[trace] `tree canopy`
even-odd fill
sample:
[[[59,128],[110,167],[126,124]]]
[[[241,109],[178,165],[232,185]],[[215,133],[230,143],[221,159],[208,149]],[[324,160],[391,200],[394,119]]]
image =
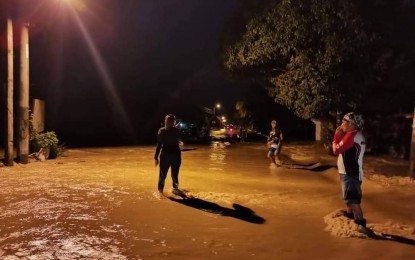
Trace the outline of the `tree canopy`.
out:
[[[383,112],[398,112],[413,107],[415,91],[413,86],[415,74],[414,67],[415,53],[412,47],[415,41],[415,31],[411,28],[415,20],[414,15],[415,7],[412,0],[393,1],[371,0],[364,1],[354,0],[340,0],[336,1],[326,0],[282,0],[266,2],[267,6],[248,20],[242,34],[237,41],[225,43],[223,59],[224,66],[232,75],[249,77],[261,81],[275,101],[294,111],[296,115],[306,119],[314,117],[324,117],[332,111],[345,111],[351,109],[366,113]],[[393,106],[379,106],[386,101]]]

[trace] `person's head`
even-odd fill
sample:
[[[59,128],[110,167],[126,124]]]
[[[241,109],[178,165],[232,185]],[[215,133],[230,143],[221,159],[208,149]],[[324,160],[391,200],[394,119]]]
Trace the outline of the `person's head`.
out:
[[[166,128],[170,128],[175,126],[175,121],[176,119],[174,115],[173,114],[169,114],[165,116],[165,126]]]
[[[341,127],[343,132],[347,132],[357,130],[362,130],[363,128],[363,124],[364,122],[361,115],[358,115],[353,112],[348,112],[343,118]]]
[[[272,120],[271,123],[271,124],[272,127],[276,127],[277,123],[277,121],[276,120]]]

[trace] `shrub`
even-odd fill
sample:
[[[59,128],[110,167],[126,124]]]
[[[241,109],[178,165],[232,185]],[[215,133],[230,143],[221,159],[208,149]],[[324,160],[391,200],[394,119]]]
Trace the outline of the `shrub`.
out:
[[[63,155],[64,149],[64,147],[58,145],[59,141],[55,132],[53,131],[47,131],[49,132],[39,133],[32,133],[31,137],[30,138],[30,142],[32,149],[36,152],[40,150],[42,148],[49,148],[50,152],[49,158],[53,159]]]
[[[63,156],[64,151],[65,147],[63,145],[59,145],[59,141],[57,136],[55,132],[54,131],[50,131],[41,133],[36,132],[36,131],[33,125],[33,115],[34,114],[30,113],[29,125],[30,137],[30,147],[32,152],[38,152],[43,148],[48,148],[49,150],[49,157],[47,158],[53,159],[58,157]]]

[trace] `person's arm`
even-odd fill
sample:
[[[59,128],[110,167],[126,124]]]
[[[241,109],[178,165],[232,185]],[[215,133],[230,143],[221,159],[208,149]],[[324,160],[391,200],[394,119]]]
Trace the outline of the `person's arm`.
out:
[[[273,143],[273,138],[274,137],[270,136],[267,138],[267,142],[266,143],[268,147]]]
[[[336,130],[333,138],[333,142],[337,142],[336,143],[340,142],[342,138],[343,138],[345,133],[342,130],[340,125]]]
[[[178,144],[180,149],[182,149],[184,145],[183,139],[184,141],[185,137],[184,133],[177,128],[178,132]]]
[[[280,131],[280,140],[281,144],[283,140],[283,134],[281,130]]]
[[[344,134],[344,136],[342,136],[342,132],[337,130],[333,139],[333,153],[336,155],[338,155],[353,147],[354,143],[354,136],[356,135],[357,131],[351,131]]]
[[[155,160],[155,166],[157,166],[159,161],[159,156],[162,146],[162,139],[161,134],[162,136],[161,128],[158,132],[157,139],[157,145],[154,158]]]

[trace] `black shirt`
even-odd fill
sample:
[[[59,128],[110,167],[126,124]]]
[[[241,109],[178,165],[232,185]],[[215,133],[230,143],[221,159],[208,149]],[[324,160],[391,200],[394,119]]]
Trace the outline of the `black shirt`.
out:
[[[181,153],[179,145],[181,134],[180,130],[174,127],[166,128],[167,127],[163,127],[158,130],[157,142],[157,146],[155,154],[155,159],[157,160],[161,150],[162,153]]]

